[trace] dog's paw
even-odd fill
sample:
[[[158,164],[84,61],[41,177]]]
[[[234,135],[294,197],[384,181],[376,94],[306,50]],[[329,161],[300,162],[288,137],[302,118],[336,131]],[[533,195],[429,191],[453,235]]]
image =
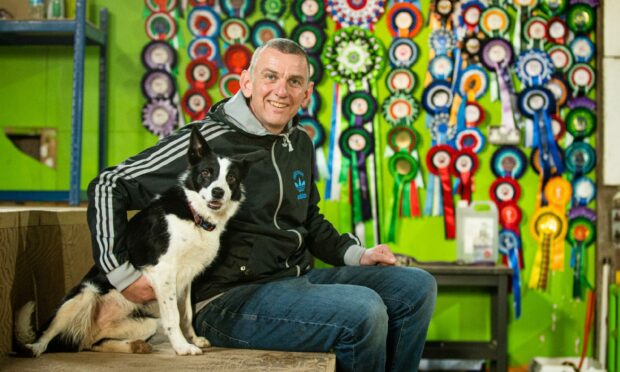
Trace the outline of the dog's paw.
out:
[[[200,355],[202,354],[202,350],[198,347],[195,345],[191,345],[193,344],[186,343],[186,344],[179,345],[173,347],[177,355]]]
[[[206,338],[198,336],[196,336],[191,339],[191,341],[192,343],[200,348],[207,348],[211,346],[210,342]]]
[[[31,344],[26,344],[25,347],[32,352],[32,357],[37,357],[41,355],[46,349],[46,345],[39,343],[35,343]]]

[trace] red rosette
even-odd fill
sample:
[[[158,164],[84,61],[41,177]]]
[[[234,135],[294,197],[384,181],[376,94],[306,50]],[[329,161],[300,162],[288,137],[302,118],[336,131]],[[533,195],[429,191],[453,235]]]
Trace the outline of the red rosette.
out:
[[[465,119],[467,128],[478,127],[484,122],[486,118],[486,114],[484,109],[478,102],[474,101],[467,101],[465,109]]]
[[[520,186],[517,181],[513,178],[507,177],[500,177],[495,180],[491,185],[490,190],[490,196],[493,201],[498,205],[512,201],[515,202],[519,200],[521,195],[521,190]]]
[[[186,113],[190,116],[192,120],[203,120],[212,105],[212,100],[208,93],[204,90],[195,88],[189,88],[185,93],[181,102],[183,110]]]
[[[190,85],[193,87],[201,89],[207,89],[213,86],[217,81],[219,77],[219,72],[217,67],[214,62],[205,57],[200,57],[193,60],[186,66],[186,78]]]
[[[252,56],[252,52],[245,45],[239,44],[233,44],[228,47],[224,53],[223,59],[225,67],[232,73],[239,74],[244,70],[248,68],[250,64]]]
[[[189,3],[194,7],[203,6],[207,6],[214,7],[216,2],[216,0],[189,0]]]
[[[439,174],[440,169],[444,169],[449,170],[451,166],[453,160],[455,156],[455,150],[451,147],[447,145],[436,145],[431,148],[427,154],[426,160],[427,166],[430,172],[436,175]]]
[[[522,212],[521,210],[515,201],[510,201],[502,203],[498,204],[499,216],[499,221],[501,226],[517,231],[518,228],[522,219]]]
[[[229,73],[221,77],[219,84],[219,88],[221,93],[223,97],[231,97],[239,91],[240,87],[240,75],[233,73]]]
[[[479,167],[479,163],[477,155],[472,150],[467,148],[462,148],[464,149],[459,150],[454,153],[450,167],[451,172],[454,177],[460,178],[461,174],[466,173],[476,173]]]
[[[564,136],[566,132],[566,125],[564,121],[561,117],[561,116],[557,114],[552,114],[551,117],[552,130],[554,137],[555,140],[557,141],[561,140]]]

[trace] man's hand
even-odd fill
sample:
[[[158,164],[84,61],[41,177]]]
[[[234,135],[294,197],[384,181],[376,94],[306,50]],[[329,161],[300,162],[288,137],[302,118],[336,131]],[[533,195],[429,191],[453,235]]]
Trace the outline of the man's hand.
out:
[[[384,244],[381,244],[366,250],[362,256],[360,260],[360,265],[395,265],[396,261],[395,257],[388,246]]]
[[[124,289],[121,293],[126,299],[135,303],[142,304],[155,300],[156,298],[155,294],[148,279],[143,275],[139,279],[134,282]]]

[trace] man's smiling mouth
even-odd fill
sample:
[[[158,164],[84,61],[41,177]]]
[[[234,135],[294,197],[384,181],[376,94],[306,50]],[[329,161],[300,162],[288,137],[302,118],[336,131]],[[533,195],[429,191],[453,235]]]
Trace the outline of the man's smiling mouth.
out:
[[[270,105],[271,105],[277,108],[284,108],[288,106],[287,104],[277,102],[273,101],[269,101]]]

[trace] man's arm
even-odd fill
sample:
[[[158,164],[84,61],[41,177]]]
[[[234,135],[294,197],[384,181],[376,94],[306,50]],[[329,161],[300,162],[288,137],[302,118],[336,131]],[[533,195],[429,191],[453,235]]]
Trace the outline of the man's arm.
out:
[[[119,165],[105,170],[89,184],[88,195],[89,199],[88,214],[88,221],[91,232],[94,260],[96,265],[105,272],[110,283],[123,293],[131,301],[148,298],[152,295],[146,278],[141,278],[141,273],[128,262],[128,249],[123,242],[122,236],[127,226],[127,210],[142,210],[153,198],[178,182],[178,177],[187,167],[187,150],[189,142],[190,127],[186,126],[152,147],[131,158]],[[201,131],[206,138],[212,131],[205,126],[201,126]]]
[[[318,190],[314,181],[311,182],[310,203],[305,227],[309,230],[309,237],[306,242],[311,253],[316,257],[327,263],[335,266],[350,265],[358,265],[361,258],[365,250],[360,241],[353,234],[340,234],[336,229],[324,216],[320,211],[318,204],[320,198]]]

